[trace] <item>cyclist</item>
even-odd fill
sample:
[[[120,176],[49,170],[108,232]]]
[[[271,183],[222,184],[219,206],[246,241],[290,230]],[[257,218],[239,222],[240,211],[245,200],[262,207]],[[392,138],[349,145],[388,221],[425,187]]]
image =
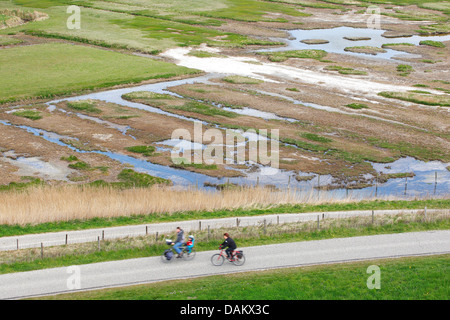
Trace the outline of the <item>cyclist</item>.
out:
[[[233,261],[232,253],[237,247],[235,241],[230,237],[228,233],[224,233],[224,241],[220,246],[221,249],[227,248],[225,251],[227,255],[228,260]]]
[[[177,237],[174,243],[171,244],[174,246],[174,250],[176,251],[178,255],[177,258],[181,258],[182,256],[182,251],[180,248],[185,242],[184,231],[179,227],[178,226],[176,230],[177,234]]]

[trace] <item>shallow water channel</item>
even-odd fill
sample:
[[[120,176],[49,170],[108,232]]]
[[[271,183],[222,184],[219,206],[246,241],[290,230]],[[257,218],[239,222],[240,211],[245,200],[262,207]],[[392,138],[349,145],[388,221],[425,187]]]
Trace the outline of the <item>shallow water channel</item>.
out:
[[[443,41],[450,41],[450,35],[424,36],[415,35],[391,38],[382,36],[387,30],[364,28],[342,27],[336,27],[336,28],[304,30],[300,29],[296,30],[286,30],[289,35],[289,40],[283,40],[287,45],[281,48],[265,49],[259,51],[283,51],[292,50],[315,49],[324,50],[331,53],[347,54],[362,57],[373,57],[383,59],[394,59],[397,57],[414,57],[414,55],[405,52],[384,48],[386,52],[373,55],[361,53],[356,53],[345,51],[345,47],[364,46],[368,46],[381,48],[383,44],[394,43],[407,43],[419,45],[420,41],[426,40]],[[310,39],[328,40],[328,43],[318,44],[307,44],[300,41],[304,40]],[[368,38],[370,39],[357,41],[345,39],[345,37],[353,37]]]

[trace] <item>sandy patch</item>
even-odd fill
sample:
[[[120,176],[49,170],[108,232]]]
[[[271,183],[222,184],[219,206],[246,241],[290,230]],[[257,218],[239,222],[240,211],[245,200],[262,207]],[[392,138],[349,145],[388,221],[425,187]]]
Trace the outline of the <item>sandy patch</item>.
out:
[[[178,65],[202,70],[203,71],[213,73],[234,74],[253,78],[275,83],[286,82],[286,80],[315,85],[340,92],[353,94],[358,93],[362,95],[375,97],[380,91],[402,91],[413,90],[413,87],[383,83],[362,79],[323,73],[299,67],[293,67],[282,64],[266,62],[259,64],[251,64],[243,62],[249,60],[249,57],[205,58],[199,58],[187,55],[192,48],[176,48],[168,50],[161,55],[163,56],[175,60]]]

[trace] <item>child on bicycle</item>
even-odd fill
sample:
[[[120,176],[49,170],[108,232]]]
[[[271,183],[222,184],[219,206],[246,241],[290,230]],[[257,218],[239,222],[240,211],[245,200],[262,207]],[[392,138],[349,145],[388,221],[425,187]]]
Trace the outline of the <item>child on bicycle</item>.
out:
[[[187,252],[190,253],[191,253],[191,251],[194,245],[195,239],[193,235],[189,235],[188,240],[186,243]]]

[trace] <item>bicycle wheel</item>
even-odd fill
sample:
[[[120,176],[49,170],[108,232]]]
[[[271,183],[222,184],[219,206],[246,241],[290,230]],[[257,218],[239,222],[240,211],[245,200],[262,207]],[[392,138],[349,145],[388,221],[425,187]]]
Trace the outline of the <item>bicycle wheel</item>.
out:
[[[183,258],[185,260],[190,260],[194,259],[194,258],[196,254],[196,250],[192,248],[189,253],[186,248],[185,250],[184,248],[183,253],[182,259]]]
[[[211,258],[211,263],[215,266],[221,266],[224,262],[225,258],[220,254],[214,254]]]
[[[245,258],[244,254],[240,254],[241,258],[240,258],[236,255],[234,258],[234,259],[233,263],[238,266],[242,266],[245,262]]]

